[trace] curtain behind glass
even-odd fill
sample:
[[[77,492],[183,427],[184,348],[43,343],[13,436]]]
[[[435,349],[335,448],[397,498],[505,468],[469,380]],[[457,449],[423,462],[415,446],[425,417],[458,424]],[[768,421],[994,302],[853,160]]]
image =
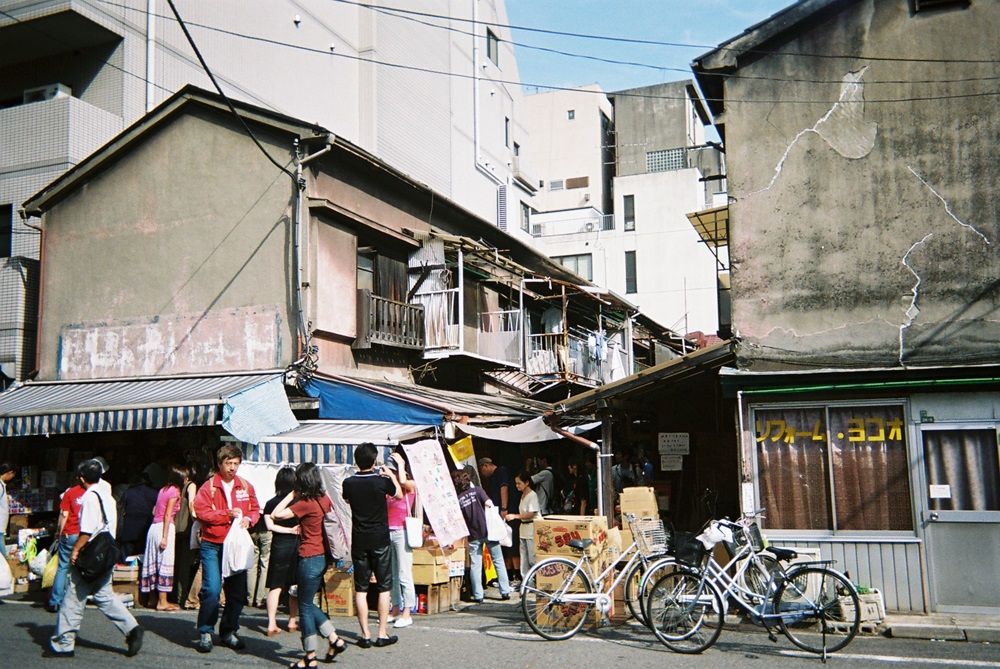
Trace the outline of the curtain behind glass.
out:
[[[766,510],[766,526],[775,529],[827,530],[831,528],[828,487],[828,472],[825,415],[824,408],[790,408],[780,409],[755,410],[755,417],[759,484],[761,501]]]
[[[912,515],[903,406],[884,406],[830,407],[829,412],[831,448],[832,456],[837,530],[912,530]]]
[[[930,498],[930,510],[1000,511],[1000,463],[998,463],[997,434],[993,429],[972,430],[925,430],[922,434],[924,443],[925,465],[929,485],[949,485],[951,498]]]

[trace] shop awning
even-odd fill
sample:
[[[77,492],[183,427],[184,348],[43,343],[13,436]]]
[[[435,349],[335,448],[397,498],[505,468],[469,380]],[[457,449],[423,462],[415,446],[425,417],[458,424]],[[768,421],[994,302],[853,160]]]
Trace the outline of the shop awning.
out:
[[[262,382],[282,375],[283,371],[272,370],[264,372],[244,373],[224,375],[50,382],[28,382],[0,394],[0,437],[144,430],[216,425],[220,417],[220,409],[227,397]]]
[[[298,428],[281,434],[265,438],[256,445],[243,444],[245,457],[248,461],[280,463],[314,462],[320,464],[354,464],[353,450],[357,445],[368,442],[384,448],[383,458],[402,441],[415,438],[432,429],[433,425],[413,425],[379,421],[319,420],[315,421],[303,421]]]

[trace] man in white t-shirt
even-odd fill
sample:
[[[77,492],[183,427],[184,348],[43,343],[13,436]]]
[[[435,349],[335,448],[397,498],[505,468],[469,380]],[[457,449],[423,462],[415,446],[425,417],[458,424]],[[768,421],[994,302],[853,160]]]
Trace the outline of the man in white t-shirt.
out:
[[[50,639],[50,648],[42,655],[46,657],[70,657],[74,655],[75,641],[83,616],[88,596],[93,596],[94,602],[104,615],[125,635],[127,646],[126,656],[137,655],[142,646],[143,630],[111,588],[112,570],[93,581],[85,581],[76,568],[70,568],[70,583],[59,611],[55,633]],[[72,550],[70,561],[75,566],[80,553],[92,537],[105,531],[116,535],[117,525],[116,506],[107,486],[101,485],[102,465],[95,460],[86,460],[77,468],[86,491],[81,498],[80,529],[77,541]]]

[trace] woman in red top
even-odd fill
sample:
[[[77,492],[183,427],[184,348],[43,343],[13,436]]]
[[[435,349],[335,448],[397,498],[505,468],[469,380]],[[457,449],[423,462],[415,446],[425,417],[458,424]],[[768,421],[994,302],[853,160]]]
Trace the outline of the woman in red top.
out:
[[[346,649],[346,642],[339,638],[333,625],[328,618],[314,603],[326,566],[327,555],[323,523],[326,513],[332,509],[332,503],[324,490],[319,469],[314,463],[307,462],[299,465],[296,471],[295,489],[280,502],[271,515],[274,520],[297,518],[299,522],[298,579],[299,625],[305,654],[303,659],[289,666],[295,669],[304,669],[317,666],[316,653],[319,635],[326,637],[330,644],[326,659],[327,663]]]

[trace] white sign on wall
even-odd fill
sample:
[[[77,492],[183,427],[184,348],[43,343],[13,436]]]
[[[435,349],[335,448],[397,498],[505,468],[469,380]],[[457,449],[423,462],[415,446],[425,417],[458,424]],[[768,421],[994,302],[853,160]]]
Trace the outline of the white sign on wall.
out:
[[[658,449],[661,456],[666,455],[688,455],[690,452],[690,438],[689,433],[683,432],[662,432],[658,434]]]
[[[683,464],[683,455],[665,455],[661,454],[661,471],[681,471]]]

